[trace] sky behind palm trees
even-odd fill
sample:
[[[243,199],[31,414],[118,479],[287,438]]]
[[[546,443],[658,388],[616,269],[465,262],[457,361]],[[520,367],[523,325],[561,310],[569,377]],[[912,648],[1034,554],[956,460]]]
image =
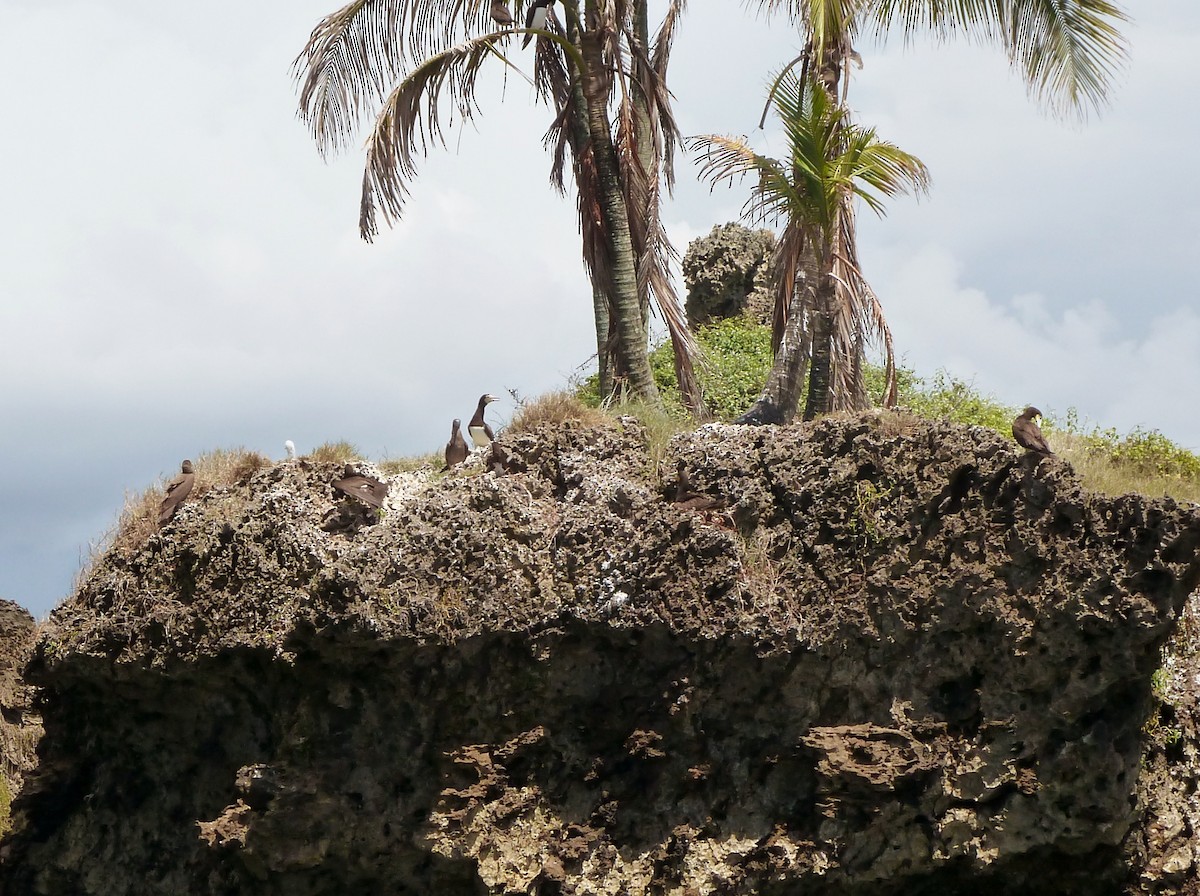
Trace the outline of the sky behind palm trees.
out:
[[[373,458],[438,450],[482,392],[538,394],[586,371],[593,345],[590,294],[581,264],[573,204],[551,192],[541,138],[550,120],[526,83],[497,69],[481,97],[485,114],[422,165],[403,222],[368,246],[356,236],[360,154],[323,163],[299,120],[289,66],[316,21],[334,6],[320,0],[167,4],[138,0],[7,0],[0,37],[0,76],[9,86],[0,188],[6,212],[0,226],[0,594],[43,614],[68,593],[81,558],[114,522],[126,495],[175,472],[182,458],[239,444],[279,458],[288,437],[304,452],[323,442],[347,439]],[[1070,407],[1104,426],[1157,428],[1187,446],[1200,449],[1200,313],[1195,298],[1200,262],[1200,175],[1187,159],[1197,131],[1191,113],[1200,78],[1189,54],[1200,38],[1200,7],[1178,0],[1142,0],[1131,28],[1132,59],[1106,113],[1082,125],[1058,122],[1034,106],[998,51],[972,46],[867,42],[849,98],[861,120],[927,163],[934,181],[928,199],[896,198],[883,222],[861,214],[861,261],[887,312],[900,357],[922,374],[944,368],[1011,404],[1062,414]],[[783,23],[757,20],[730,4],[692,4],[678,39],[670,80],[683,133],[745,133],[762,153],[782,152],[780,135],[756,130],[767,76],[799,51],[800,38]],[[691,160],[680,158],[677,196],[663,212],[677,248],[738,215],[745,192],[701,185]],[[492,409],[502,422],[513,404],[499,401]]]

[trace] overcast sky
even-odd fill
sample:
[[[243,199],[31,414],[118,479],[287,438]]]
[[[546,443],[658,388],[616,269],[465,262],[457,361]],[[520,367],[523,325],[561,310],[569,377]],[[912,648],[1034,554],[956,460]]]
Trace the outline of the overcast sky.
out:
[[[572,201],[552,193],[541,137],[550,120],[525,83],[496,69],[481,97],[485,115],[422,164],[403,223],[367,246],[356,235],[361,152],[323,163],[296,112],[290,63],[334,0],[170,4],[147,0],[2,0],[0,79],[7,87],[0,185],[0,594],[42,615],[69,593],[82,556],[111,527],[125,500],[207,449],[243,446],[280,458],[288,437],[304,452],[323,442],[347,439],[373,458],[440,450],[454,416],[467,417],[483,391],[536,395],[586,370],[594,339]],[[1033,103],[998,51],[958,44],[867,45],[849,97],[862,121],[927,162],[934,180],[930,197],[895,199],[885,220],[862,216],[862,262],[886,309],[900,355],[922,375],[944,368],[1008,403],[1061,414],[1070,407],[1105,426],[1156,428],[1189,447],[1200,448],[1200,315],[1194,298],[1200,267],[1200,175],[1194,161],[1200,6],[1187,0],[1141,0],[1131,27],[1132,58],[1105,113],[1079,126],[1055,120]],[[782,152],[777,132],[755,130],[768,75],[799,52],[800,40],[789,29],[710,0],[692,4],[675,49],[671,83],[683,132],[746,134],[766,153]],[[692,161],[679,159],[679,187],[665,217],[677,247],[738,215],[744,192],[698,185]],[[507,399],[492,406],[499,423],[514,411]]]

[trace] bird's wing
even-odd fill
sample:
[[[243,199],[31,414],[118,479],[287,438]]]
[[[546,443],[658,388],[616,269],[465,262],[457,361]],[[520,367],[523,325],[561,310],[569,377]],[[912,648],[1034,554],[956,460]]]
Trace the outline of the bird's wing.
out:
[[[178,495],[177,500],[182,501],[190,491],[194,480],[194,473],[192,474],[181,474],[174,478],[166,487],[166,495],[174,499],[178,490]]]

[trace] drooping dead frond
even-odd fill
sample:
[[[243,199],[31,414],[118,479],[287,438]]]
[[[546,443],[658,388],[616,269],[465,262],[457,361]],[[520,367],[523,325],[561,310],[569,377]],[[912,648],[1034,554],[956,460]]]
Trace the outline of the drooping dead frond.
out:
[[[856,239],[856,213],[852,195],[846,194],[842,206],[834,257],[834,276],[836,283],[830,378],[830,410],[859,410],[863,400],[862,359],[865,348],[872,344],[879,344],[884,351],[885,373],[883,404],[888,408],[895,403],[897,389],[893,340],[880,301],[863,274],[859,263]]]
[[[482,0],[354,0],[319,21],[292,67],[301,85],[299,110],[323,155],[344,148],[362,120],[402,74],[407,61],[435,55],[467,35],[493,31]]]
[[[689,149],[704,153],[699,161],[701,178],[709,180],[713,188],[723,182],[732,187],[735,180],[748,176],[757,176],[758,182],[743,206],[742,215],[749,223],[766,224],[787,219],[790,208],[799,204],[798,192],[788,176],[787,170],[774,159],[755,153],[742,138],[719,135],[701,135],[687,139],[686,143]]]
[[[368,138],[360,214],[360,235],[369,242],[377,233],[377,214],[381,213],[389,225],[401,216],[409,184],[416,173],[416,157],[426,153],[432,141],[444,146],[443,101],[461,121],[471,120],[478,109],[475,97],[475,84],[481,66],[491,57],[508,64],[493,46],[504,36],[498,31],[455,46],[428,59],[401,82],[386,98]]]
[[[669,190],[673,179],[673,152],[679,136],[665,83],[665,70],[656,70],[644,42],[649,26],[640,18],[624,25],[631,66],[617,101],[616,140],[632,241],[638,261],[637,278],[640,293],[661,314],[673,346],[678,385],[686,406],[696,417],[704,417],[703,403],[693,361],[701,356],[701,348],[689,327],[671,275],[671,266],[679,260],[661,221],[662,189],[665,181]],[[678,16],[675,3],[669,13]],[[665,66],[667,58],[664,54],[659,60]]]

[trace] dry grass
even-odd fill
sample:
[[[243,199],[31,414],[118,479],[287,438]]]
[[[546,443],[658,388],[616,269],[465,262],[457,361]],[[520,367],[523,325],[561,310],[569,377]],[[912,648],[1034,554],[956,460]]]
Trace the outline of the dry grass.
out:
[[[360,461],[364,459],[357,447],[345,440],[334,442],[327,442],[318,446],[303,458],[316,463],[344,463]]]
[[[541,424],[550,423],[578,422],[586,426],[610,426],[613,422],[611,416],[597,409],[589,407],[571,392],[565,391],[550,392],[520,405],[507,431],[517,433],[528,431]]]
[[[389,458],[380,461],[377,465],[381,472],[390,476],[425,470],[440,470],[444,464],[444,456],[442,452],[431,452],[424,455],[407,457]]]
[[[129,553],[141,547],[158,528],[159,508],[165,493],[164,482],[159,482],[139,493],[126,492],[125,504],[115,525],[89,546],[89,554],[83,561],[75,582],[75,591],[85,581],[98,559],[110,550]],[[231,449],[219,449],[199,455],[194,461],[195,483],[186,501],[195,500],[213,487],[232,485],[247,480],[256,472],[272,465],[273,461],[261,454],[241,448]],[[173,470],[165,479],[173,478],[179,471]]]
[[[887,437],[908,437],[926,425],[928,421],[907,410],[901,409],[892,410],[888,409],[873,409],[868,412],[875,426],[881,434]]]
[[[1113,496],[1134,493],[1150,497],[1168,496],[1178,501],[1200,503],[1200,478],[1180,475],[1163,475],[1132,464],[1115,461],[1105,453],[1091,450],[1093,442],[1085,436],[1056,431],[1052,437],[1052,446],[1059,455],[1071,464],[1085,486],[1090,490]]]

